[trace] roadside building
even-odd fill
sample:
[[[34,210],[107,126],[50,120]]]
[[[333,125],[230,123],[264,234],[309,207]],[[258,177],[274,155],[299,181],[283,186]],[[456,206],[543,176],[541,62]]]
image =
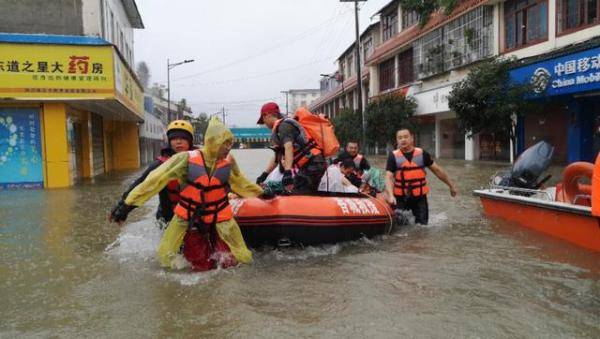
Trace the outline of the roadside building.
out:
[[[361,35],[361,49],[366,57],[364,73],[365,102],[387,94],[411,96],[416,100],[417,142],[437,157],[473,160],[509,160],[510,141],[494,139],[491,135],[479,134],[469,138],[458,131],[458,121],[448,105],[448,97],[453,85],[465,78],[471,67],[481,61],[496,57],[515,57],[522,60],[522,67],[512,72],[514,80],[536,79],[549,86],[542,94],[546,94],[547,106],[542,112],[528,115],[518,123],[519,138],[517,148],[521,150],[541,139],[546,139],[556,146],[556,159],[560,162],[587,159],[596,152],[599,143],[598,131],[597,92],[594,63],[598,45],[595,38],[600,36],[600,1],[587,2],[582,0],[513,0],[505,1],[483,0],[461,0],[447,16],[442,10],[434,12],[424,26],[419,25],[420,18],[417,13],[403,9],[399,0],[392,0],[378,11],[379,23],[371,26]],[[352,71],[354,49],[352,44],[338,59],[338,69],[334,74],[321,80],[322,96],[311,105],[313,110],[335,116],[340,109],[356,107],[356,78]],[[539,67],[546,69],[546,74],[534,74]],[[559,91],[552,90],[552,85],[561,87]]]
[[[521,60],[521,65],[511,72],[511,78],[516,81],[530,81],[535,84],[537,96],[534,100],[541,100],[544,104],[543,110],[526,116],[517,123],[518,139],[517,146],[520,151],[542,139],[550,142],[555,148],[554,160],[563,163],[569,163],[582,160],[591,162],[600,149],[600,28],[599,24],[600,2],[577,0],[547,1],[506,1],[500,5],[503,16],[500,27],[501,37],[501,54],[516,57]],[[518,21],[523,17],[527,19],[523,22]]]
[[[320,82],[321,94],[309,107],[313,111],[323,113],[331,117],[335,117],[341,109],[347,108],[354,109],[358,106],[358,96],[356,70],[356,50],[354,42],[343,52],[337,60],[338,69],[331,75],[322,77]],[[368,26],[360,36],[361,47],[360,50],[360,58],[361,62],[363,107],[365,106],[370,96],[369,85],[369,68],[365,66],[365,60],[371,56],[376,46],[378,46],[381,40],[379,29],[379,23],[375,23]]]
[[[154,107],[153,98],[149,95],[144,96],[144,120],[140,127],[140,158],[141,164],[146,164],[151,162],[159,155],[162,148],[166,146],[166,122],[162,113],[162,112]]]
[[[0,35],[0,188],[43,187],[49,188],[69,186],[83,178],[88,178],[112,170],[138,168],[140,163],[138,125],[143,119],[143,91],[131,67],[134,61],[133,47],[133,28],[144,28],[134,0],[92,0],[52,2],[25,0],[4,3],[0,16],[2,31]],[[31,13],[45,13],[43,21]]]
[[[289,104],[288,113],[293,114],[300,107],[309,107],[310,104],[320,96],[320,89],[291,89],[287,91],[288,99],[288,106]]]

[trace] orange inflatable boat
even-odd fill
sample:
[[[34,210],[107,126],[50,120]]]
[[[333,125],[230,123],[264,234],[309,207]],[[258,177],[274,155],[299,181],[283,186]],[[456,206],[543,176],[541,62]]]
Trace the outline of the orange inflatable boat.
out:
[[[366,195],[350,194],[323,194],[314,196],[299,195],[287,196],[278,196],[270,200],[264,200],[256,198],[230,200],[235,217],[249,246],[254,247],[266,244],[271,245],[288,245],[293,244],[312,245],[354,240],[364,237],[372,237],[377,235],[388,234],[393,230],[394,213],[385,202]]]

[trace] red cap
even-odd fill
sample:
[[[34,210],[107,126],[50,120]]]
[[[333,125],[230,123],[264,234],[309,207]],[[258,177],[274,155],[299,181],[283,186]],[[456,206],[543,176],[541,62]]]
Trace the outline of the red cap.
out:
[[[274,102],[268,102],[262,106],[260,113],[260,118],[258,119],[257,124],[264,124],[263,117],[272,114],[281,115],[280,110],[278,105]]]

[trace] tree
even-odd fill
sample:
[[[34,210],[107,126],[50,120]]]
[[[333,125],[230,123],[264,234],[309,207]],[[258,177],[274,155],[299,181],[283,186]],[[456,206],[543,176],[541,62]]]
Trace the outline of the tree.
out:
[[[426,25],[430,18],[431,14],[438,10],[443,8],[446,15],[449,15],[456,7],[460,0],[401,0],[400,2],[401,6],[404,10],[416,12],[419,16],[420,27],[422,27]]]
[[[148,89],[149,88],[150,80],[151,77],[150,70],[146,62],[142,61],[137,64],[137,67],[136,72],[139,79],[142,84],[144,90]]]
[[[208,126],[209,118],[207,114],[205,113],[201,113],[196,117],[191,118],[191,124],[193,125],[195,134],[193,139],[197,142],[195,143],[200,143],[202,140]]]
[[[342,109],[337,116],[332,119],[332,123],[335,127],[335,132],[338,139],[342,145],[343,145],[350,141],[359,141],[361,134],[361,119],[360,114],[352,110],[348,109]]]
[[[501,137],[509,137],[515,146],[516,137],[514,130],[514,122],[523,115],[536,109],[538,105],[535,101],[529,100],[533,94],[531,83],[515,84],[510,81],[509,72],[515,60],[507,59],[495,59],[478,64],[472,68],[466,78],[454,85],[448,99],[450,109],[456,113],[459,124],[459,130],[469,137],[479,133],[486,133],[492,135],[495,139]]]
[[[367,127],[366,133],[368,145],[391,145],[394,140],[396,131],[402,127],[406,127],[413,128],[414,124],[411,119],[417,107],[416,101],[412,98],[407,98],[400,95],[389,94],[378,98],[372,102],[368,104],[365,110]]]

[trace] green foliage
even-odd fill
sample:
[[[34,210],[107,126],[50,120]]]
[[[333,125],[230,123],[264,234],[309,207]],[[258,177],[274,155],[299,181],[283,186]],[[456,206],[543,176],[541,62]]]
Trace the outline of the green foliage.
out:
[[[193,117],[190,121],[194,128],[195,133],[194,138],[195,142],[199,144],[202,140],[208,126],[209,118],[207,114],[205,113],[200,113],[198,117]]]
[[[332,119],[332,122],[335,127],[335,132],[339,142],[343,145],[352,140],[360,140],[362,133],[362,125],[361,118],[360,114],[352,110],[348,109],[342,109],[336,117]]]
[[[136,73],[138,77],[138,78],[142,84],[144,90],[148,89],[151,77],[150,70],[146,62],[142,61],[137,64]]]
[[[512,84],[509,77],[509,71],[514,61],[507,59],[497,59],[484,62],[472,68],[466,78],[454,85],[448,99],[450,109],[456,113],[459,123],[459,130],[469,136],[479,133],[485,133],[500,136],[508,136],[514,139],[512,132],[512,119],[523,115],[536,109],[538,105],[532,100],[525,100],[533,92],[530,84]]]
[[[459,2],[459,0],[400,0],[400,3],[403,9],[411,11],[414,11],[419,14],[420,20],[420,26],[422,27],[426,25],[430,18],[431,14],[443,7],[445,15],[449,15],[454,9]]]
[[[389,94],[391,95],[385,95],[368,104],[365,110],[367,126],[367,144],[372,146],[376,143],[379,145],[386,145],[394,142],[396,131],[402,127],[414,128],[411,118],[414,114],[417,106],[416,101],[412,98],[407,98],[403,96]]]

